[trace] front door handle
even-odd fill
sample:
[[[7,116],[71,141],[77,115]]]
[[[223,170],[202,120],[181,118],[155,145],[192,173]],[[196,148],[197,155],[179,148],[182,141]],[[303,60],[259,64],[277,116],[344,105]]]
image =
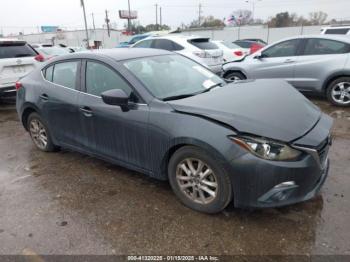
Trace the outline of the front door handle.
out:
[[[41,100],[46,101],[48,101],[49,98],[47,94],[43,93],[45,94],[43,94],[39,96]]]
[[[91,108],[84,106],[85,107],[80,107],[80,111],[87,117],[91,117],[93,114],[92,110],[91,109]]]
[[[292,59],[287,59],[283,62],[286,63],[293,63],[296,61]]]

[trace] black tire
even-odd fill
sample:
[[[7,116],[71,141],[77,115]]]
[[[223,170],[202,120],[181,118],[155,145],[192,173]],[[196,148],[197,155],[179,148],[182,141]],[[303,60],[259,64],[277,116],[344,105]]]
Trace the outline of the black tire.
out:
[[[225,79],[231,82],[243,80],[247,79],[246,78],[242,73],[237,71],[232,71],[234,72],[230,72],[226,74],[225,73],[224,79]]]
[[[27,129],[31,137],[33,142],[36,146],[36,147],[42,151],[47,152],[52,152],[57,150],[58,148],[53,143],[51,137],[50,132],[40,115],[35,112],[33,112],[28,116],[27,123]],[[47,139],[47,143],[45,145],[41,146],[38,144],[37,140],[40,140],[35,138],[35,132],[32,131],[31,126],[35,123],[39,123],[42,127],[44,131],[40,133],[45,133]]]
[[[345,98],[344,103],[340,102],[340,96],[336,95],[336,96],[333,95],[333,91],[339,92],[340,90],[338,85],[342,83],[345,83],[345,89],[350,88],[350,77],[340,77],[336,79],[329,84],[326,91],[326,94],[328,101],[332,103],[333,105],[345,107],[343,106],[350,106],[350,98],[348,97]],[[350,95],[350,91],[346,92]]]
[[[175,194],[184,205],[199,212],[210,213],[217,213],[221,211],[229,204],[232,199],[232,191],[230,178],[223,168],[209,154],[198,148],[193,146],[184,146],[175,152],[171,158],[168,165],[168,175],[170,184]],[[215,181],[217,186],[214,190],[216,193],[215,197],[207,194],[208,198],[212,197],[209,203],[200,203],[196,202],[188,195],[195,190],[191,185],[188,190],[188,193],[184,192],[180,187],[180,183],[177,178],[177,169],[179,164],[180,164],[187,159],[196,160],[196,159],[202,161],[206,166],[212,170],[212,175],[207,176],[208,179],[212,179],[211,181]],[[199,190],[206,194],[207,192],[200,189],[196,189],[196,198],[198,195],[197,201],[202,201],[201,195]],[[207,186],[202,184],[202,179],[197,186],[209,188]],[[195,183],[192,181],[188,181],[185,183]],[[210,181],[203,181],[207,183]],[[201,169],[202,171],[207,169]]]

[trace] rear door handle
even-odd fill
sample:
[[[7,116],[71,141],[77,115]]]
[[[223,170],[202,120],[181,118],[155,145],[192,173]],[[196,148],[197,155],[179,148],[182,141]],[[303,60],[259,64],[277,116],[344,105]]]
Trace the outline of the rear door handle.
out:
[[[49,98],[47,94],[43,94],[39,96],[41,100],[47,101]]]
[[[94,114],[93,113],[91,109],[91,108],[84,106],[85,107],[80,107],[80,110],[85,116],[90,117]]]

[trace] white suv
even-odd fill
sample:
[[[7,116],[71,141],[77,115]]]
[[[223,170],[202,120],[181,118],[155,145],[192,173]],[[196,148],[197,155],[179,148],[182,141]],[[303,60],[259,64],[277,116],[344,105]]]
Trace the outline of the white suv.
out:
[[[321,34],[337,34],[346,35],[350,35],[350,25],[345,25],[343,26],[332,26],[326,27],[321,29]]]
[[[175,52],[187,57],[200,63],[207,66],[209,69],[215,73],[219,73],[222,71],[223,57],[223,51],[215,44],[205,37],[192,36],[176,35],[169,34],[165,36],[150,37],[139,41],[130,47],[133,48],[153,48],[166,50]]]
[[[24,41],[13,39],[0,38],[0,97],[7,96],[14,96],[16,91],[15,84],[17,80],[30,72],[36,67],[38,63],[43,61],[43,57],[36,52],[33,48]]]

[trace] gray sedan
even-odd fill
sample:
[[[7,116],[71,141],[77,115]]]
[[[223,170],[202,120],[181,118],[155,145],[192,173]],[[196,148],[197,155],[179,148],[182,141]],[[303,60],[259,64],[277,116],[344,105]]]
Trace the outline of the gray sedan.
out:
[[[185,205],[196,210],[209,213],[219,212],[233,200],[235,207],[271,207],[287,205],[312,198],[318,191],[326,179],[329,168],[328,153],[332,120],[286,82],[278,80],[264,80],[226,84],[223,80],[201,65],[187,58],[167,51],[141,48],[137,49],[120,49],[74,54],[55,58],[17,83],[17,110],[24,127],[29,133],[36,147],[43,151],[53,151],[60,148],[66,148],[96,157],[140,172],[155,178],[169,181],[174,192]],[[279,100],[285,96],[288,100]]]
[[[224,77],[231,80],[252,79],[263,79],[272,78],[283,79],[287,81],[300,91],[313,92],[326,95],[329,101],[338,106],[350,106],[350,37],[346,36],[328,35],[323,35],[309,36],[305,35],[286,39],[265,47],[257,53],[247,57],[243,61],[228,63],[223,66],[224,72]]]

